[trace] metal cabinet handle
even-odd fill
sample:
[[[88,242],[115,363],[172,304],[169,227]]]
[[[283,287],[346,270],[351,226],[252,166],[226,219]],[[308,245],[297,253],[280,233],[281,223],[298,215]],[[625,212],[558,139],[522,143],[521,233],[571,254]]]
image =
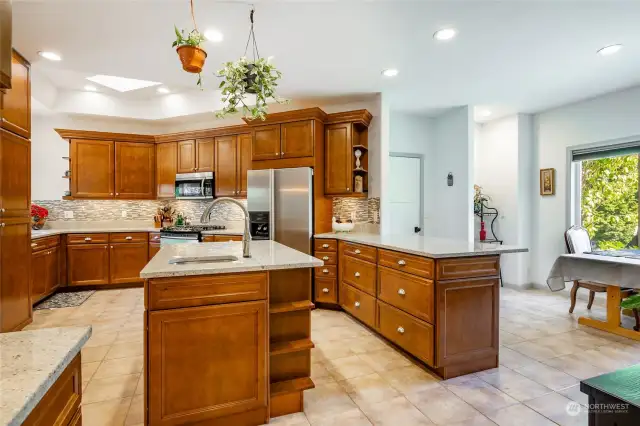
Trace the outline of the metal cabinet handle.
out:
[[[328,269],[323,269],[322,272],[326,274],[330,272],[329,271]]]
[[[3,227],[5,227],[5,223],[1,223],[0,226],[1,227],[5,228]]]
[[[0,213],[5,213],[6,211],[6,209],[4,208],[0,208]]]
[[[161,237],[157,236],[154,236],[153,239],[155,240],[157,240]]]
[[[327,256],[323,256],[323,258],[321,258],[325,261],[328,261],[329,259],[329,257]]]
[[[110,194],[112,197],[114,195],[112,191]]]
[[[323,288],[323,293],[329,293],[329,289],[327,288]]]
[[[91,241],[92,241],[92,238],[91,237],[87,237],[83,239],[85,240],[83,241],[88,241],[86,242]]]
[[[120,195],[118,194],[120,193],[116,192],[116,196]]]
[[[404,260],[400,260],[396,263],[398,263],[398,265],[402,266],[406,265],[406,262]]]
[[[126,235],[125,240],[131,240],[134,238],[131,236],[127,236]]]
[[[401,334],[404,334],[405,331],[403,327],[400,326],[397,328],[397,332]]]
[[[358,301],[357,300],[354,304],[355,308],[359,308],[360,306],[360,302]]]
[[[349,189],[351,188],[347,187],[347,191],[351,190]]]
[[[402,288],[401,287],[398,291],[398,294],[401,295],[405,295],[406,293],[404,289]]]
[[[360,273],[359,272],[355,272],[354,275],[356,277],[360,277]]]
[[[38,244],[36,243],[32,243],[31,246],[33,248],[37,247]]]
[[[281,155],[284,156],[284,152],[281,152]]]
[[[359,249],[355,249],[354,253],[357,254],[361,254],[361,251]]]
[[[112,245],[109,247],[112,249],[115,247]]]
[[[329,248],[329,244],[323,244],[322,247],[325,248]]]
[[[104,248],[105,249],[107,249],[109,247],[105,245]]]

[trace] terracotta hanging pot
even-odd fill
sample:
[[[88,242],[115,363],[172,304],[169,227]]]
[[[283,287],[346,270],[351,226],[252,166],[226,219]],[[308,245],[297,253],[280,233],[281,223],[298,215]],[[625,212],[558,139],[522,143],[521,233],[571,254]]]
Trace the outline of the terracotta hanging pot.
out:
[[[184,70],[191,73],[198,73],[202,72],[202,71],[207,54],[204,50],[198,47],[186,45],[177,47],[177,52],[180,58]]]

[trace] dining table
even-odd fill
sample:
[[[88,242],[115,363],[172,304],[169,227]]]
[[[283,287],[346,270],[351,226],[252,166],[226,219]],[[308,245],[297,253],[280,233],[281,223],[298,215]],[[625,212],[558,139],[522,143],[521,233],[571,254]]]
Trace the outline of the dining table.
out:
[[[565,289],[565,282],[580,281],[587,281],[606,285],[606,320],[604,321],[595,318],[579,317],[577,323],[636,340],[640,341],[640,332],[620,326],[621,320],[620,297],[622,288],[640,289],[640,250],[610,250],[608,251],[596,251],[561,255],[555,261],[547,277],[547,284],[552,291],[560,291]]]

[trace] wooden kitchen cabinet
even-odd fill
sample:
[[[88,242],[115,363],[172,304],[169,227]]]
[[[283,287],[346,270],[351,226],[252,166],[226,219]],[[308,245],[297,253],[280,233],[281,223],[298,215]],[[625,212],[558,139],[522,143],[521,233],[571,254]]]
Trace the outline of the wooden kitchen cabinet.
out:
[[[109,262],[110,264],[110,284],[115,284],[145,282],[140,276],[140,272],[148,262],[148,242],[119,243],[111,243],[110,248]]]
[[[251,169],[252,153],[252,134],[240,134],[237,137],[237,192],[238,197],[247,197],[247,172]]]
[[[9,132],[0,128],[0,222],[3,217],[29,217],[31,200],[30,193],[30,180],[31,176],[30,169],[30,141]]]
[[[253,136],[252,161],[279,159],[281,155],[280,129],[280,124],[255,127]]]
[[[17,52],[13,49],[11,66],[12,74],[11,82],[12,87],[6,91],[0,104],[2,111],[0,115],[1,119],[1,127],[26,139],[30,139],[31,133],[31,108],[30,104],[31,98],[30,69],[30,64]]]
[[[32,308],[30,291],[31,263],[31,227],[30,218],[0,218],[0,332],[18,331],[32,321]]]
[[[115,170],[114,141],[94,140],[72,139],[70,147],[71,169],[71,191],[72,197],[79,198],[96,198],[101,199],[110,198],[114,198],[115,188],[115,181],[114,176]]]
[[[59,253],[59,247],[55,247],[48,249],[34,251],[32,255],[31,270],[31,295],[32,303],[34,304],[55,291],[58,286],[59,280],[59,265],[58,261]]]
[[[214,172],[214,150],[215,152],[214,139],[212,138],[208,138],[204,139],[198,139],[196,142],[196,172]]]
[[[109,283],[109,244],[90,244],[67,244],[67,251],[69,282],[69,286],[92,285],[103,285]]]
[[[215,138],[215,157],[216,165],[215,188],[215,193],[217,197],[226,196],[233,197],[237,195],[237,136],[232,135],[228,136],[223,136]]]
[[[186,140],[184,141],[177,142],[177,173],[192,173],[196,172],[196,158],[197,154],[196,149],[196,140]]]
[[[300,121],[285,123],[281,124],[281,158],[287,158],[310,157],[314,156],[314,124],[313,120]]]
[[[175,198],[175,182],[177,170],[177,154],[178,142],[172,142],[170,143],[165,143],[157,144],[156,149],[156,188],[157,198]]]
[[[351,143],[352,127],[351,123],[340,123],[325,126],[325,194],[344,194],[352,191],[352,147]]]
[[[149,243],[148,246],[148,260],[151,260],[159,251],[161,247],[160,243]]]
[[[155,145],[153,144],[122,142],[115,142],[115,198],[122,199],[154,199],[155,175]]]
[[[146,384],[150,425],[165,425],[209,423],[222,417],[246,414],[257,411],[261,420],[252,424],[258,424],[265,421],[268,386],[267,330],[268,312],[266,300],[218,305],[147,312],[148,333],[146,338],[148,359]],[[249,424],[245,421],[234,422],[229,418],[227,424]],[[188,363],[171,361],[186,359]]]

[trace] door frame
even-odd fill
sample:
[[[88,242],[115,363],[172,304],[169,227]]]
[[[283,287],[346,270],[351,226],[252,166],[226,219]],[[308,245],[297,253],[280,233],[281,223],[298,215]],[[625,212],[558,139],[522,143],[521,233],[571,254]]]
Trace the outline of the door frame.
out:
[[[389,157],[417,158],[420,162],[420,194],[419,217],[419,225],[421,231],[417,234],[423,236],[425,231],[424,224],[424,178],[425,174],[424,165],[424,155],[422,154],[409,153],[399,152],[389,152]]]

